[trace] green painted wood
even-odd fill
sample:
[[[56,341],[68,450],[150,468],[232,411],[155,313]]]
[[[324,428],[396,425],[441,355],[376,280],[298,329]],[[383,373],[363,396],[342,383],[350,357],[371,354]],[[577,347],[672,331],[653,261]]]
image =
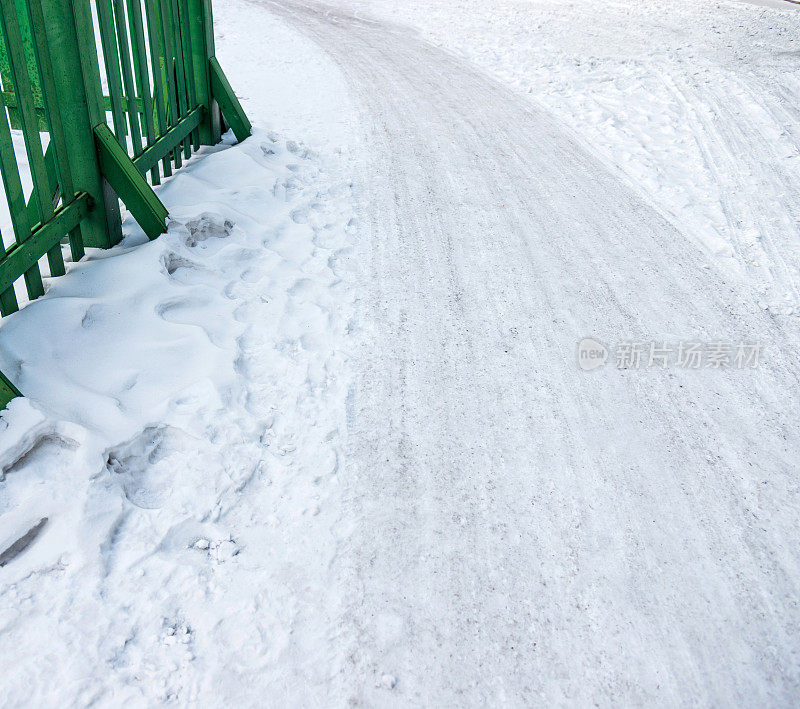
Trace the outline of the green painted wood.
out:
[[[13,0],[19,20],[25,56],[28,67],[28,73],[32,83],[31,87],[33,95],[41,130],[47,130],[42,103],[42,90],[38,80],[33,45],[33,41],[31,29],[27,19],[26,6],[26,0]],[[0,37],[0,76],[7,93],[6,100],[6,105],[9,109],[9,115],[12,129],[22,129],[15,98],[9,101],[9,95],[14,96],[14,82],[10,67],[9,59],[5,47],[5,43]]]
[[[130,136],[134,155],[141,153],[142,149],[141,128],[139,122],[139,113],[136,107],[136,90],[134,81],[131,55],[127,31],[125,10],[123,0],[112,0],[119,56],[121,63],[124,92],[128,107],[128,123],[130,130]]]
[[[133,38],[132,46],[134,65],[136,72],[138,98],[136,102],[138,108],[142,111],[148,148],[152,147],[156,140],[153,99],[151,94],[150,81],[147,63],[147,53],[141,0],[129,0],[128,7],[130,32]],[[160,175],[158,166],[154,165],[150,171],[152,184],[160,184]]]
[[[94,204],[87,193],[79,193],[68,205],[59,208],[47,223],[37,225],[29,237],[23,241],[14,245],[6,251],[0,260],[0,290],[8,289],[21,274],[33,267],[45,252],[58,245],[64,234],[74,229],[91,210]]]
[[[219,105],[223,116],[231,127],[238,141],[241,142],[251,135],[252,127],[240,103],[226,77],[216,57],[212,57],[209,61],[211,80],[212,94]]]
[[[93,125],[106,121],[106,112],[111,109],[105,107],[100,75],[100,65],[98,57],[92,12],[89,0],[72,0],[72,19],[68,13],[62,12],[64,22],[72,21],[79,64],[83,80],[84,91],[90,120]],[[69,59],[75,58],[72,52]]]
[[[158,7],[157,0],[145,0],[145,6],[147,17],[147,27],[150,52],[154,94],[154,101],[156,108],[156,115],[158,122],[156,126],[156,137],[162,136],[167,132],[166,121],[166,78],[164,72],[165,61],[163,46],[159,39],[160,14]],[[171,176],[172,172],[170,159],[167,155],[162,161],[162,170],[165,177]]]
[[[181,44],[185,75],[185,81],[187,96],[187,104],[189,111],[198,106],[196,98],[196,93],[194,77],[195,72],[193,54],[191,48],[191,38],[188,0],[179,0],[179,11],[181,36],[182,40]],[[199,149],[200,145],[198,131],[193,131],[191,138],[190,151]]]
[[[19,115],[38,209],[43,221],[51,218],[53,214],[52,195],[55,189],[48,178],[39,131],[39,122],[35,110],[31,76],[25,54],[20,18],[13,3],[3,2],[0,6],[0,25],[5,42],[8,60],[17,98]],[[65,268],[60,248],[53,248],[46,254],[51,275],[63,275]],[[23,232],[21,238],[26,238],[27,234]]]
[[[45,168],[48,175],[48,180],[51,185],[56,185],[57,187],[51,198],[54,210],[61,198],[61,191],[58,185],[58,180],[56,164],[55,145],[54,141],[51,141],[44,153]],[[34,224],[42,220],[42,216],[39,211],[38,202],[38,197],[35,187],[27,201],[26,209],[28,217],[28,224]]]
[[[29,63],[26,59],[22,34],[23,18],[12,3],[3,3],[0,13],[0,24],[6,43],[7,56],[14,82],[25,145],[33,183],[35,202],[43,222],[53,218],[53,197],[56,186],[51,180],[45,163],[41,138],[39,134],[39,121],[35,110],[33,90],[34,81],[31,75]],[[51,276],[62,276],[66,271],[60,246],[53,246],[46,253]],[[33,34],[41,40],[44,29],[44,22],[40,21],[39,25],[32,25]],[[36,66],[35,75],[41,83],[40,67]],[[30,16],[26,19],[31,22],[35,19]]]
[[[205,51],[208,60],[215,56],[215,47],[213,23],[213,19],[212,0],[199,0],[202,4],[203,26]],[[218,143],[221,139],[221,113],[218,102],[214,98],[211,89],[211,72],[208,64],[202,69],[206,72],[209,90],[209,98],[210,102],[209,106],[211,115],[210,119],[212,145]]]
[[[0,96],[0,170],[13,227],[15,242],[20,243],[30,235],[30,224],[20,177],[13,146],[10,127],[6,114],[6,111]],[[28,271],[17,273],[17,278],[22,274],[24,275],[28,297],[34,299],[44,294],[43,284],[38,265],[34,264]],[[0,306],[8,307],[11,302],[10,294],[5,294]],[[7,314],[6,310],[2,310],[3,315]],[[16,307],[16,298],[12,301]]]
[[[179,145],[201,124],[205,110],[201,105],[192,111],[150,147],[132,161],[141,174],[145,174],[150,168]]]
[[[112,106],[111,110],[115,133],[120,140],[124,140],[127,133],[122,105],[122,96],[123,96],[116,38],[111,19],[111,0],[96,0],[95,5],[97,13],[106,77]]]
[[[0,25],[5,41],[10,68],[14,81],[27,156],[29,161],[33,185],[35,189],[40,213],[46,219],[52,215],[53,207],[48,195],[52,194],[47,175],[39,130],[38,120],[35,113],[34,100],[28,66],[25,55],[19,20],[14,3],[2,2],[0,6]]]
[[[0,292],[0,315],[3,317],[19,310],[19,306],[13,285]]]
[[[6,106],[8,107],[9,115],[12,119],[12,127],[19,130],[20,124],[17,110],[17,105],[16,94],[9,90],[2,92]],[[47,131],[47,123],[43,106],[40,104],[35,95],[35,103],[34,107],[39,121],[40,130]],[[2,39],[0,36],[0,46],[2,46]]]
[[[164,51],[166,83],[169,114],[168,112],[167,126],[173,126],[179,121],[180,109],[175,78],[175,53],[173,45],[173,38],[170,0],[156,0],[160,10],[161,22],[159,26],[160,32],[159,38]],[[171,154],[176,168],[180,168],[182,164],[181,151],[176,148]]]
[[[45,167],[47,171],[49,184],[57,186],[54,194],[48,195],[54,208],[62,196],[65,202],[71,201],[75,193],[69,154],[63,124],[64,117],[61,112],[57,99],[56,83],[51,58],[51,44],[47,41],[45,19],[41,0],[28,0],[28,8],[30,24],[33,29],[34,47],[43,89],[43,98],[51,142],[45,152]],[[70,232],[69,241],[73,260],[79,260],[85,255],[81,231],[76,228]],[[51,264],[51,275],[61,275],[65,271],[59,245],[52,250],[57,250],[61,268],[53,272],[52,267],[53,256],[48,254]],[[37,200],[31,199],[28,205],[29,209]],[[31,217],[30,222],[35,223],[38,219]],[[45,215],[39,215],[42,221]]]
[[[95,127],[95,136],[101,169],[106,178],[130,211],[134,218],[151,240],[167,230],[165,222],[168,212],[150,186],[139,172],[127,153],[122,147],[106,124]]]
[[[6,376],[0,372],[0,408],[4,408],[15,398],[22,396],[22,394]]]
[[[212,95],[209,67],[209,60],[213,55],[213,31],[209,38],[206,27],[211,21],[209,0],[187,0],[187,10],[189,21],[189,42],[191,50],[194,81],[195,100],[198,104],[206,107],[203,121],[198,130],[198,138],[200,143],[204,145],[214,145],[220,140],[219,107]]]
[[[4,317],[19,310],[19,306],[13,285],[0,293],[0,314]]]
[[[121,240],[121,218],[118,200],[111,187],[103,178],[95,146],[93,127],[101,122],[105,125],[106,118],[102,103],[102,93],[96,45],[88,0],[41,0],[44,16],[48,18],[47,35],[55,83],[55,102],[61,110],[65,142],[74,190],[78,192],[86,192],[97,206],[79,225],[84,246],[108,248]]]
[[[136,111],[143,114],[145,110],[142,99],[137,97],[133,103]],[[112,112],[112,102],[110,96],[103,96],[103,104],[106,112]],[[123,111],[126,112],[129,110],[129,100],[123,95],[120,100]]]
[[[188,98],[185,66],[184,61],[183,43],[179,5],[178,0],[161,0],[169,4],[173,38],[173,49],[175,60],[175,75],[178,97],[179,113],[175,123],[186,114],[191,107]],[[183,143],[183,158],[188,159],[191,155],[191,144],[188,138]]]

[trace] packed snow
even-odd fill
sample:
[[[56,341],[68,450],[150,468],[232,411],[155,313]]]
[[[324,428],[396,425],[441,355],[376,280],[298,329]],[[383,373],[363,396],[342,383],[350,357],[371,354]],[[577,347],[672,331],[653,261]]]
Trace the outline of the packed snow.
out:
[[[249,139],[204,149],[156,191],[170,210],[169,232],[150,243],[130,218],[120,246],[91,253],[0,327],[0,367],[24,393],[0,419],[0,705],[384,706],[791,705],[800,701],[800,432],[800,210],[800,10],[784,1],[618,0],[600,5],[560,0],[214,0],[217,54],[256,128]],[[581,371],[574,352],[582,337],[601,342],[758,341],[762,358],[754,368],[615,367]]]
[[[473,62],[558,116],[574,135],[614,170],[618,170],[714,262],[758,289],[763,305],[780,314],[800,316],[800,47],[800,10],[783,0],[764,8],[740,1],[654,0],[593,3],[544,0],[457,0],[363,0],[357,4],[372,13],[420,28],[433,43]]]
[[[2,368],[28,396],[14,401],[4,416],[0,532],[0,633],[0,649],[15,668],[2,682],[2,705],[187,703],[205,698],[224,705],[254,700],[252,677],[297,664],[297,655],[324,655],[326,569],[337,548],[333,529],[342,509],[338,481],[349,374],[346,341],[354,310],[350,257],[354,228],[349,183],[342,175],[344,134],[328,114],[329,134],[317,134],[314,149],[302,140],[313,133],[313,90],[304,99],[281,96],[283,111],[272,113],[296,129],[291,135],[259,128],[244,144],[206,149],[156,191],[170,210],[169,232],[150,244],[130,219],[122,245],[69,266],[68,276],[48,281],[48,294],[4,321],[0,333]],[[321,66],[312,46],[263,58],[257,78],[289,85],[281,66],[289,57],[303,67]],[[295,34],[275,23],[268,28],[273,41],[293,42]],[[245,101],[255,122],[270,123],[257,101]],[[225,47],[225,19],[217,23],[219,45]],[[292,685],[285,698],[300,699]]]

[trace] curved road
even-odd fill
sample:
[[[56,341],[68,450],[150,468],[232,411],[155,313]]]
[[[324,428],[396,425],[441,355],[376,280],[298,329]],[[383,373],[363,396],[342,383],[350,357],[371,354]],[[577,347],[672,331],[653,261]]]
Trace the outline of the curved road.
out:
[[[351,397],[345,535],[331,581],[345,589],[334,635],[343,659],[332,671],[331,699],[359,705],[635,704],[782,705],[800,700],[800,543],[798,332],[760,310],[749,291],[712,270],[682,235],[546,113],[411,32],[302,0],[262,0],[261,4],[311,37],[340,65],[362,110],[365,145],[359,178],[363,314],[358,383]],[[586,335],[612,346],[622,341],[761,341],[764,350],[758,370],[617,369],[614,357],[598,371],[582,372],[576,364],[576,342]],[[373,683],[385,673],[398,681],[392,691]]]

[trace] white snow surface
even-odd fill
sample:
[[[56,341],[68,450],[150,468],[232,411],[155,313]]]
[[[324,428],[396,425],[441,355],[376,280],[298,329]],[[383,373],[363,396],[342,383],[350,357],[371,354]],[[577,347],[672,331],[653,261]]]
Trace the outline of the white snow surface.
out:
[[[781,0],[766,8],[732,0],[618,0],[601,4],[568,0],[355,0],[351,4],[377,15],[418,28],[431,42],[471,61],[557,116],[590,151],[628,179],[629,183],[668,218],[715,263],[757,290],[764,304],[778,313],[800,315],[800,31],[800,7]]]
[[[341,511],[338,477],[349,375],[345,342],[355,304],[348,261],[353,231],[349,182],[341,177],[343,132],[334,126],[346,97],[338,93],[328,116],[318,110],[313,119],[334,127],[326,137],[302,118],[303,105],[280,98],[290,107],[281,114],[296,129],[291,136],[259,128],[245,143],[204,150],[157,191],[170,210],[169,232],[150,244],[135,224],[128,222],[122,245],[69,266],[68,276],[48,281],[48,294],[4,321],[0,333],[1,367],[28,396],[11,403],[0,434],[3,480],[0,484],[0,554],[46,517],[38,535],[21,554],[0,565],[0,657],[13,665],[0,682],[0,704],[7,706],[87,705],[146,706],[167,702],[231,705],[259,703],[267,686],[275,704],[301,700],[300,684],[274,687],[276,672],[284,679],[294,666],[317,659],[321,673],[327,665],[326,572],[338,543],[332,531]],[[309,42],[273,58],[325,71]],[[290,82],[268,54],[258,66],[258,81]],[[277,21],[257,26],[255,34],[289,42],[297,36]],[[257,102],[245,102],[255,123],[269,124]],[[315,149],[298,139],[303,125],[315,139]],[[220,32],[225,28],[223,3],[216,3]],[[225,56],[225,36],[219,36],[220,53]]]
[[[0,327],[0,368],[26,393],[0,420],[0,704],[11,706],[589,706],[788,706],[800,701],[800,366],[798,362],[800,12],[745,2],[618,0],[601,5],[557,0],[214,0],[217,55],[258,129],[245,143],[206,149],[157,191],[171,213],[169,232],[150,244],[129,219],[122,245],[90,256]],[[757,370],[578,370],[574,347],[585,335],[604,340],[759,340],[764,356]]]

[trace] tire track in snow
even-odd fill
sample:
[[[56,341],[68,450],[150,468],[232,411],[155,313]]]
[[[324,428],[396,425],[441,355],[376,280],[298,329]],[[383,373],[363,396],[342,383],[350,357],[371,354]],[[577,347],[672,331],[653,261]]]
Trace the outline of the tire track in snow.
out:
[[[331,689],[336,698],[367,705],[589,704],[790,703],[800,688],[796,663],[800,559],[793,542],[800,507],[796,482],[798,391],[796,326],[778,322],[687,250],[682,236],[567,136],[552,117],[400,27],[355,17],[344,10],[311,2],[277,0],[260,3],[308,34],[337,61],[362,105],[365,140],[361,181],[361,258],[368,265],[361,325],[365,334],[354,404],[346,486],[355,532],[344,541],[332,573],[347,582],[338,638],[349,648]],[[575,342],[589,333],[609,343],[625,339],[763,339],[769,355],[758,373],[602,370],[588,377],[574,365]],[[387,674],[398,678],[392,690],[380,679]]]

